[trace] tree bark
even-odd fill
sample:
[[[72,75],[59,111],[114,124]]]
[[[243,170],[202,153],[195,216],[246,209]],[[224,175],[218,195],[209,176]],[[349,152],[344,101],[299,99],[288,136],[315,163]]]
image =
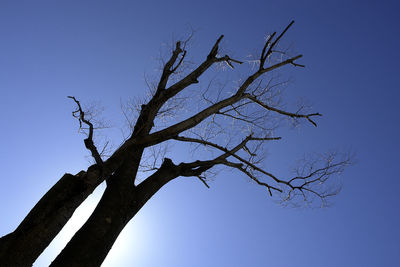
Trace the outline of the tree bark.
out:
[[[0,238],[0,266],[31,266],[34,262],[60,231],[70,218],[75,210],[94,190],[103,180],[97,167],[94,165],[89,168],[87,172],[81,172],[76,175],[66,173],[39,201],[24,219],[20,225],[11,233]]]

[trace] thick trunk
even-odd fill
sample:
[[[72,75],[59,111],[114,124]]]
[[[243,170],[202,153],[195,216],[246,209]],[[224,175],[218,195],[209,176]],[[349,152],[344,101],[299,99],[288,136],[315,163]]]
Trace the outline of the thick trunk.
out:
[[[100,172],[95,166],[91,166],[86,173],[82,172],[76,175],[66,174],[45,194],[29,213],[15,231],[5,236],[0,239],[0,266],[31,266],[34,262],[60,231],[70,218],[75,210],[94,190],[103,180],[100,176]]]
[[[131,205],[135,196],[134,190],[127,188],[121,188],[118,186],[108,185],[102,197],[95,210],[88,220],[69,242],[63,250],[53,262],[50,266],[100,266],[119,234],[128,222],[136,213],[139,210]]]
[[[120,177],[112,177],[102,197],[95,210],[88,220],[74,236],[50,266],[56,267],[63,266],[69,267],[78,266],[100,266],[120,233],[126,225],[152,196],[164,185],[171,180],[178,176],[178,169],[169,159],[159,170],[137,186],[133,186],[133,181],[129,182],[129,179],[123,179]]]

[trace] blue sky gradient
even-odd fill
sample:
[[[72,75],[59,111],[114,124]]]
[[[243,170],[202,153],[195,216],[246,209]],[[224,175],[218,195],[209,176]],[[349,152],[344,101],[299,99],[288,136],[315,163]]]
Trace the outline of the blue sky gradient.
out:
[[[330,149],[350,149],[356,152],[357,164],[347,169],[341,177],[343,189],[329,209],[302,209],[284,208],[274,203],[264,188],[258,187],[236,172],[224,172],[211,183],[211,189],[207,189],[195,178],[178,179],[165,186],[135,217],[120,236],[103,266],[172,266],[177,267],[220,266],[328,267],[345,266],[399,266],[400,244],[399,190],[400,184],[398,165],[399,155],[399,67],[400,30],[398,26],[398,11],[400,7],[397,1],[237,1],[55,1],[16,1],[2,0],[0,4],[0,92],[3,114],[0,118],[2,147],[0,191],[0,236],[14,229],[38,200],[65,172],[74,173],[87,168],[89,161],[83,142],[84,136],[77,133],[77,122],[70,116],[75,105],[65,96],[74,95],[84,103],[99,102],[105,107],[104,116],[114,126],[104,132],[117,146],[122,140],[119,126],[124,124],[119,101],[132,97],[146,95],[144,75],[156,77],[160,50],[172,41],[185,36],[193,27],[196,31],[189,52],[193,59],[201,60],[220,34],[225,34],[223,48],[238,59],[246,59],[247,54],[260,50],[265,34],[283,29],[293,18],[296,22],[285,37],[285,42],[294,44],[295,50],[305,55],[301,60],[307,68],[287,68],[281,72],[294,80],[286,90],[289,102],[300,95],[313,104],[313,110],[323,113],[317,128],[304,124],[298,129],[284,128],[281,132],[284,139],[270,148],[267,165],[274,173],[287,174],[290,166],[306,152],[323,152]],[[60,235],[38,260],[34,266],[47,266],[63,247],[96,202],[104,189],[102,184],[77,213]]]

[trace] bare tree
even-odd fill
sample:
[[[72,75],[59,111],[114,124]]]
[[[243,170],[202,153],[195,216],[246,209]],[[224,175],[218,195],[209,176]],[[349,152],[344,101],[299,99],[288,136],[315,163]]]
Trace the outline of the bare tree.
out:
[[[78,119],[80,127],[86,134],[84,144],[96,162],[86,170],[74,175],[66,173],[41,199],[30,212],[16,230],[0,239],[0,262],[2,266],[28,266],[32,264],[71,217],[74,211],[99,184],[106,180],[106,189],[95,210],[50,266],[100,266],[118,236],[125,226],[141,208],[163,185],[178,177],[195,177],[208,187],[210,177],[217,167],[225,167],[238,171],[255,183],[265,188],[269,195],[285,203],[306,204],[314,203],[325,204],[327,199],[339,191],[331,177],[341,172],[349,162],[349,158],[333,153],[318,156],[301,162],[292,177],[281,177],[263,168],[265,146],[271,142],[278,142],[282,137],[274,135],[281,120],[287,118],[295,123],[305,121],[315,126],[320,113],[304,112],[304,105],[296,111],[288,111],[281,105],[280,87],[284,82],[275,74],[275,70],[288,66],[305,67],[298,62],[302,54],[292,55],[279,47],[279,42],[294,22],[292,21],[279,35],[273,33],[267,37],[259,55],[256,59],[247,62],[249,75],[237,81],[235,85],[212,78],[205,86],[195,86],[212,66],[233,68],[246,62],[219,53],[223,34],[217,39],[204,61],[195,67],[186,64],[186,45],[188,40],[176,42],[169,59],[164,62],[158,83],[149,85],[151,94],[147,102],[139,106],[136,122],[132,124],[132,112],[124,112],[131,128],[130,134],[119,147],[109,157],[103,156],[96,146],[93,138],[96,127],[88,112],[74,96],[70,96],[77,108],[72,115]],[[173,150],[169,157],[164,145],[174,143],[191,144],[194,161],[173,163]],[[142,181],[137,181],[139,171],[143,171],[149,175]],[[185,105],[191,106],[183,112]]]

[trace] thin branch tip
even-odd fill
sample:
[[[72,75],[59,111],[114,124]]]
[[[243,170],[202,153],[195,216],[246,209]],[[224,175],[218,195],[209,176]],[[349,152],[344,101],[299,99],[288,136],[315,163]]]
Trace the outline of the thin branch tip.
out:
[[[209,189],[210,189],[210,187],[204,178],[200,176],[197,176],[198,179]]]

